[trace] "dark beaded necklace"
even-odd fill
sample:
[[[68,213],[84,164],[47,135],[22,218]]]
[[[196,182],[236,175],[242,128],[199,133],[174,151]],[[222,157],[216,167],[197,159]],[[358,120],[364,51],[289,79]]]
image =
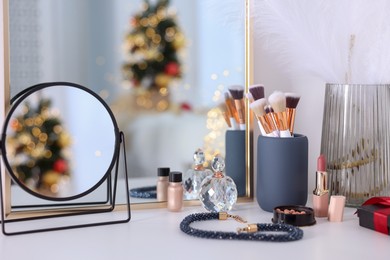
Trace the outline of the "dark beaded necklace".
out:
[[[130,196],[136,198],[140,198],[153,199],[157,198],[156,187],[157,186],[146,186],[148,187],[143,187],[130,189]]]
[[[197,221],[204,221],[217,219],[224,220],[230,217],[240,222],[245,222],[240,217],[231,215],[224,212],[218,213],[198,213],[192,214],[184,218],[180,224],[180,229],[185,233],[189,235],[202,238],[215,239],[238,240],[268,241],[277,242],[285,242],[298,240],[303,237],[303,232],[300,228],[286,224],[250,224],[246,227],[237,229],[237,232],[206,231],[191,227],[190,224]]]

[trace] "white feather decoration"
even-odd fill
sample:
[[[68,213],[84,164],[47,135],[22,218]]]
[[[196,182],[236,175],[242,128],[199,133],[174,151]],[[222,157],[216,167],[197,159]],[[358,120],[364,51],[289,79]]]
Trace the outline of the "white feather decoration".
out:
[[[273,54],[282,68],[292,73],[307,73],[318,77],[329,83],[370,84],[390,83],[390,0],[375,0],[371,1],[363,0],[253,0],[251,8],[251,13],[254,24],[254,32],[256,39],[265,50]]]

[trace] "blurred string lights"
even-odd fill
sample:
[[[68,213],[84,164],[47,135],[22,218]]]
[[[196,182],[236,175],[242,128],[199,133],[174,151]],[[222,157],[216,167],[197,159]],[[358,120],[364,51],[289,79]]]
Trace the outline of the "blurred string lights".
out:
[[[207,113],[207,121],[206,126],[209,132],[204,138],[204,150],[206,158],[206,161],[211,161],[213,157],[217,154],[225,155],[225,133],[228,128],[222,113],[221,107],[225,106],[224,105],[224,93],[228,91],[228,87],[234,83],[230,82],[230,76],[234,73],[242,74],[243,72],[242,68],[238,67],[232,71],[225,69],[220,73],[211,73],[210,78],[215,85],[215,89],[214,94],[212,98],[216,105],[210,109]]]

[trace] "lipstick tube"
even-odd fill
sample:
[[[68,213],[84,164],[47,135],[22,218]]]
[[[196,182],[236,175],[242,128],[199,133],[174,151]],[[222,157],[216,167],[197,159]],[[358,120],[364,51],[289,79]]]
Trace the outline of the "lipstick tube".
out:
[[[317,162],[316,181],[316,186],[314,190],[313,191],[313,208],[315,215],[315,217],[327,217],[328,215],[329,194],[328,183],[328,174],[326,171],[326,160],[324,155],[320,155],[318,158]]]

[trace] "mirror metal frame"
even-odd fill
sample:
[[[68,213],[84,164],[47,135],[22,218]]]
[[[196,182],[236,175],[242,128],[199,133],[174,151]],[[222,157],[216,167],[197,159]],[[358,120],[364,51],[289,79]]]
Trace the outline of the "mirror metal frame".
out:
[[[116,158],[118,157],[120,142],[120,132],[116,121],[112,112],[106,103],[96,93],[85,87],[74,83],[66,82],[52,82],[48,83],[43,83],[35,85],[25,89],[12,98],[10,103],[12,104],[4,122],[1,140],[1,149],[2,153],[7,154],[6,141],[6,134],[7,128],[12,118],[14,112],[22,102],[32,94],[41,90],[52,87],[66,87],[78,89],[87,93],[97,100],[106,110],[111,119],[115,137],[112,157],[109,165],[106,171],[99,181],[81,193],[66,197],[49,197],[28,188],[21,182],[13,172],[12,166],[6,156],[4,156],[3,161],[12,179],[24,190],[32,195],[46,200],[59,201],[63,201],[74,200],[85,196],[101,186],[101,184],[107,180],[115,164]]]
[[[89,89],[74,83],[64,82],[49,82],[35,85],[24,90],[14,97],[15,102],[11,108],[6,118],[3,128],[1,144],[2,161],[8,170],[8,175],[1,175],[0,178],[0,215],[2,230],[4,235],[16,235],[41,232],[105,225],[125,223],[129,222],[131,218],[130,199],[127,169],[124,134],[120,132],[116,121],[112,112],[109,107],[99,96]],[[6,141],[8,124],[13,117],[13,113],[23,101],[31,95],[40,90],[58,86],[63,88],[67,87],[83,91],[92,97],[97,99],[107,112],[113,125],[114,137],[114,148],[111,159],[104,175],[91,187],[85,191],[70,197],[49,197],[32,190],[25,186],[16,176],[7,157]],[[105,213],[112,212],[116,206],[116,197],[121,146],[124,159],[122,160],[124,167],[125,179],[124,186],[126,197],[126,202],[127,216],[120,219],[114,218],[111,216],[105,217],[103,221],[96,221],[98,222],[76,220],[75,224],[62,225],[55,222],[49,223],[43,228],[36,228],[34,220],[48,219],[52,219],[56,217],[72,217],[89,214]],[[11,176],[21,189],[30,194],[38,198],[58,202],[53,204],[41,204],[37,205],[29,204],[21,206],[13,206],[10,200],[11,209],[10,212],[6,212],[4,195],[8,193],[3,192],[3,181],[3,176]],[[107,197],[106,201],[76,202],[72,201],[89,195],[105,182],[107,182]],[[33,228],[28,228],[20,230],[19,228],[7,230],[6,225],[9,227],[13,223],[21,221],[31,223]],[[115,165],[115,174],[112,173]],[[114,180],[112,185],[112,179],[114,175]],[[64,201],[68,203],[58,203]],[[0,167],[1,170],[5,167]],[[23,210],[16,210],[21,208]]]
[[[9,27],[9,0],[3,0],[0,6],[0,12],[2,16],[0,18],[3,22],[3,35],[0,35],[0,43],[2,40],[3,46],[3,58],[0,53],[0,69],[2,69],[3,79],[3,90],[0,94],[0,97],[4,102],[0,109],[0,118],[3,123],[6,112],[9,110],[10,104],[10,76]],[[244,197],[239,197],[237,201],[239,203],[253,201],[253,139],[252,126],[253,118],[248,108],[246,111],[246,133],[245,137],[246,141],[246,193]],[[245,8],[245,56],[245,91],[247,92],[249,87],[253,82],[252,37],[252,22],[250,16],[251,0],[244,0]],[[10,194],[11,178],[3,169],[1,172],[4,181],[3,186],[4,211],[7,215],[11,210],[11,203]],[[140,203],[132,204],[132,209],[139,209],[162,208],[167,206],[165,202],[150,202],[146,203]],[[184,201],[184,206],[200,205],[199,200],[191,200],[189,201]],[[127,210],[126,204],[115,206],[115,210]],[[249,107],[249,101],[245,100],[246,107]]]
[[[249,110],[249,100],[247,99],[245,100],[246,114],[246,178],[246,196],[247,200],[252,201],[254,192],[253,183],[254,179],[253,140],[253,114]],[[253,83],[253,43],[253,34],[251,14],[251,8],[252,0],[245,0],[245,91],[249,93],[249,88]]]

